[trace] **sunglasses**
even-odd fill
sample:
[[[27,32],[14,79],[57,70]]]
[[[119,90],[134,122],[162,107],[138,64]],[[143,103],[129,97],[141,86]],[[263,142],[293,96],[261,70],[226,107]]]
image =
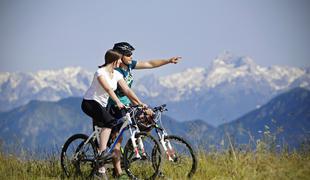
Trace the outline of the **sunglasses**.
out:
[[[127,52],[129,53],[126,53],[123,55],[129,57],[132,56],[132,52]]]

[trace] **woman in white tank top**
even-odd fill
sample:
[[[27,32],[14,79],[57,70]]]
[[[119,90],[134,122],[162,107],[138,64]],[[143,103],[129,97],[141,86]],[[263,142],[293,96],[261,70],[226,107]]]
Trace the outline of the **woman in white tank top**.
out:
[[[83,111],[93,119],[93,123],[98,126],[103,128],[100,134],[99,152],[100,151],[102,157],[108,156],[105,151],[107,144],[111,131],[112,125],[115,118],[112,117],[106,109],[108,98],[112,98],[120,110],[125,107],[124,106],[117,97],[114,92],[119,84],[123,92],[129,97],[133,104],[140,104],[144,105],[135,94],[128,86],[124,80],[122,75],[117,71],[113,69],[119,67],[121,60],[121,55],[117,52],[112,50],[108,50],[105,55],[105,64],[99,66],[99,69],[95,72],[93,80],[90,87],[86,92],[84,96],[83,101],[81,106]]]

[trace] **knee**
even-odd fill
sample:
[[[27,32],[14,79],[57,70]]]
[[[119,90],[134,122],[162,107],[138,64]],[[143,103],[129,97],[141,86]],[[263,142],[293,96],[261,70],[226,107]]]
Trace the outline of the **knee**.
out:
[[[115,146],[115,150],[118,150],[119,151],[121,147],[121,139],[119,139],[119,140]]]

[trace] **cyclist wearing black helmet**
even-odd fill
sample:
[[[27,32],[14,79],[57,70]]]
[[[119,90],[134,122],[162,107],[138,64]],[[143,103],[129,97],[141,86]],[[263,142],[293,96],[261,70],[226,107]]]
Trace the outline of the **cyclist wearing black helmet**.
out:
[[[130,88],[131,88],[133,81],[133,76],[131,71],[134,69],[149,69],[159,67],[170,63],[177,64],[179,60],[182,58],[178,56],[169,58],[170,59],[163,59],[144,61],[137,61],[132,59],[132,53],[135,49],[133,46],[126,42],[120,42],[115,44],[114,45],[113,49],[121,54],[122,54],[122,59],[121,57],[122,62],[119,67],[119,68],[114,69],[118,71],[122,74],[124,79]],[[119,156],[120,158],[120,147],[121,139],[120,139],[117,146],[116,145],[115,151],[116,159],[114,159],[114,165],[116,169],[116,175],[120,175],[122,171]],[[109,105],[111,114],[116,118],[120,118],[122,117],[122,113],[120,111],[115,105],[114,101],[111,99],[109,99]],[[120,88],[116,89],[115,93],[121,102],[125,105],[130,105],[131,103],[127,96],[124,94]]]
[[[181,57],[174,57],[167,59],[163,59],[144,61],[137,61],[132,59],[132,52],[136,49],[128,43],[126,42],[122,42],[114,44],[113,50],[114,50],[122,54],[122,59],[121,57],[122,62],[119,68],[115,69],[120,72],[123,76],[129,87],[131,87],[133,80],[133,76],[131,71],[134,69],[149,69],[159,67],[168,64],[172,63],[174,64],[178,63],[179,59],[181,59]],[[118,88],[116,91],[116,93],[121,102],[126,105],[130,104],[130,101],[127,96],[124,95],[122,91]],[[111,99],[109,102],[110,106],[115,104]],[[118,117],[122,115],[118,114],[119,115]]]

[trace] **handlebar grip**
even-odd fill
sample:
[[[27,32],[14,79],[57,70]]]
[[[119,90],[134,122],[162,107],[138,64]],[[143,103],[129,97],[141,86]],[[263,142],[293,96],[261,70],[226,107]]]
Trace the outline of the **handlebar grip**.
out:
[[[167,111],[169,110],[165,108],[166,106],[166,104],[163,104],[159,106],[153,108],[155,112],[156,111]]]

